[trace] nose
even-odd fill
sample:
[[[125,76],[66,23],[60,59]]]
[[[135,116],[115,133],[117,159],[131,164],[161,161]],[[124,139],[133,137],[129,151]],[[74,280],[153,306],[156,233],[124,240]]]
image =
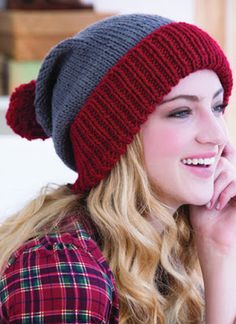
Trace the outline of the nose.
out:
[[[196,137],[196,140],[200,143],[207,143],[215,145],[225,145],[228,140],[227,127],[226,127],[224,119],[222,117],[218,117],[211,113],[210,113],[199,121],[198,133]]]

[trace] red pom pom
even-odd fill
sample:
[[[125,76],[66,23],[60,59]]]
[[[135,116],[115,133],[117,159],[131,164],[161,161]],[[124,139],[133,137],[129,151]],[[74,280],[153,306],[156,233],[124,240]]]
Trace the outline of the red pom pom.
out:
[[[35,97],[35,90],[36,84],[35,80],[33,80],[27,84],[23,84],[16,88],[12,94],[10,98],[10,102],[8,110],[6,116],[7,124],[11,127],[14,132],[24,138],[29,139],[27,140],[39,139],[39,138],[44,140],[48,138],[42,127],[37,123],[36,119],[34,103]]]

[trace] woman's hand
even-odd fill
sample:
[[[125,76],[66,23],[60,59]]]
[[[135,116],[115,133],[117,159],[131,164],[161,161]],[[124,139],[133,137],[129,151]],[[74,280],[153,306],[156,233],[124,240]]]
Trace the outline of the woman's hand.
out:
[[[204,206],[190,206],[190,221],[194,230],[197,249],[204,282],[206,309],[206,324],[220,324],[222,323],[231,324],[236,323],[236,305],[235,301],[236,293],[236,196],[236,171],[234,165],[235,150],[231,144],[227,144],[224,149],[218,162],[214,180],[214,193],[210,202]]]
[[[224,208],[229,201],[235,197],[235,184],[236,170],[233,164],[235,162],[236,151],[232,144],[228,143],[223,150],[222,155],[218,163],[215,175],[214,189],[214,193],[212,198],[207,207],[210,208],[216,207],[216,209],[220,210]]]
[[[208,249],[210,245],[214,246],[214,252],[218,251],[220,253],[227,254],[232,249],[234,250],[236,256],[236,170],[233,164],[235,159],[235,149],[229,142],[225,147],[218,162],[215,174],[214,185],[214,193],[210,202],[205,206],[190,206],[190,221],[196,236],[197,244],[203,247],[208,241]]]

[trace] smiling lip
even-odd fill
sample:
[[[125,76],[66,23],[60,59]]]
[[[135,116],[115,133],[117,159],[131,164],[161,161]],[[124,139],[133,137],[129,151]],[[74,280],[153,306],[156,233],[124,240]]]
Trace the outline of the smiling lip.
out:
[[[197,154],[189,156],[186,158],[184,159],[202,159],[200,158],[205,159],[209,159],[216,156],[218,154],[216,153],[211,152],[207,153]]]
[[[209,178],[213,176],[215,169],[214,164],[207,167],[201,166],[184,164],[183,162],[184,167],[193,174],[201,178]],[[209,158],[216,157],[217,153],[212,152],[209,152],[205,153],[193,155],[185,159],[192,159]]]
[[[193,174],[199,177],[204,178],[208,178],[213,176],[214,172],[215,169],[213,165],[212,165],[208,167],[203,167],[193,166],[185,164],[183,164],[184,167]]]
[[[205,153],[193,155],[186,158],[184,159],[192,159],[196,158],[194,159],[205,158],[211,158],[216,156],[218,154],[214,152],[207,152],[209,153]]]

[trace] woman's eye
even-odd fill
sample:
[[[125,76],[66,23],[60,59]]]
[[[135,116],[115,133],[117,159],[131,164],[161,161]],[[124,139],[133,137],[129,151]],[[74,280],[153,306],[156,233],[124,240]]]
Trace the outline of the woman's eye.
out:
[[[183,118],[187,117],[192,114],[191,110],[187,109],[183,109],[185,110],[182,110],[170,113],[169,116],[169,117],[176,118]]]
[[[224,114],[226,106],[228,105],[226,104],[220,104],[222,105],[218,105],[214,107],[213,108],[213,112],[217,114]]]

